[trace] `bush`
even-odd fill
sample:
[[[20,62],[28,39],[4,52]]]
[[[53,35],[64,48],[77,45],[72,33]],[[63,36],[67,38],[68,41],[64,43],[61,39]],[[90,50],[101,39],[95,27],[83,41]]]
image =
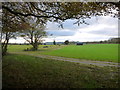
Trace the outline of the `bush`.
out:
[[[25,51],[34,51],[36,50],[32,47],[33,48],[27,48],[23,50]]]
[[[48,46],[43,46],[43,48],[48,48]]]

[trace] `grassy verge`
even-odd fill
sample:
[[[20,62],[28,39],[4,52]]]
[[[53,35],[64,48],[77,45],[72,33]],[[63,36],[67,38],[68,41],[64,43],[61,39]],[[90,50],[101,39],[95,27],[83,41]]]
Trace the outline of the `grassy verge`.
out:
[[[106,87],[107,88],[117,88],[118,86],[118,72],[117,68],[113,67],[103,67],[89,66],[81,65],[76,63],[61,61],[52,60],[48,59],[43,59],[25,55],[8,55],[4,57],[3,58],[3,88],[57,88],[55,87],[60,88],[102,88]]]

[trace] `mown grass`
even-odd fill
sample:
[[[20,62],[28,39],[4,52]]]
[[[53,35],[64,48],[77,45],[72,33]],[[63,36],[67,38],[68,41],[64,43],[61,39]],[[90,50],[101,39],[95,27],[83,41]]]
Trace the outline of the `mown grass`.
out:
[[[31,56],[23,55],[13,55],[11,54],[4,57],[3,58],[3,80],[2,85],[3,83],[3,89],[6,88],[118,88],[118,72],[117,68],[113,67],[105,67],[87,66],[75,63],[69,62],[52,60],[48,59],[44,59]]]
[[[77,46],[76,45],[65,47],[61,49],[56,50],[47,52],[41,52],[44,54],[58,56],[66,57],[75,58],[83,59],[94,60],[105,61],[118,62],[118,44],[87,44],[89,45]]]
[[[8,52],[22,52],[35,54],[40,55],[38,54],[43,54],[57,56],[67,57],[72,58],[85,59],[92,60],[107,61],[115,62],[120,62],[120,61],[118,61],[118,46],[120,45],[116,44],[89,44],[81,46],[71,45],[66,46],[64,45],[65,46],[52,45],[48,45],[47,44],[48,48],[43,48],[44,45],[40,45],[39,48],[39,50],[37,51],[23,51],[24,49],[32,47],[30,46],[32,45],[10,45],[8,48]]]

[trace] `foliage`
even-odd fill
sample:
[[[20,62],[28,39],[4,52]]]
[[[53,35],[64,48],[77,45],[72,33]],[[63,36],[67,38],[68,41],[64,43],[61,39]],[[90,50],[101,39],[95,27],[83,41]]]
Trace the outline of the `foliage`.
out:
[[[13,38],[16,39],[16,37],[17,33],[13,32],[3,32],[1,33],[2,35],[1,39],[2,37],[2,54],[3,56],[6,55],[8,45],[9,39]]]
[[[16,38],[17,34],[17,31],[24,30],[29,28],[29,25],[23,21],[18,18],[20,17],[14,17],[16,16],[7,11],[3,9],[2,18],[2,54],[3,56],[6,55],[7,51],[7,46],[9,42],[9,39],[14,38]]]
[[[38,49],[38,45],[43,42],[43,37],[47,36],[46,35],[46,34],[45,30],[44,32],[45,26],[39,25],[41,26],[37,25],[36,26],[32,26],[34,27],[29,30],[23,31],[21,35],[21,37],[23,37],[27,42],[33,46],[33,49],[31,50],[37,50]]]
[[[63,43],[66,45],[70,44],[69,43],[69,40],[67,40]]]
[[[56,45],[56,41],[54,39],[53,44],[54,45]]]
[[[113,10],[118,10],[119,12],[119,5],[118,3],[104,2],[105,3],[101,2],[4,2],[3,4],[2,2],[3,13],[7,11],[8,12],[12,15],[16,16],[14,18],[14,19],[18,18],[19,21],[24,21],[26,22],[31,17],[37,20],[37,22],[46,23],[46,20],[57,22],[61,25],[62,21],[64,21],[68,19],[77,19],[78,21],[76,22],[77,24],[86,23],[85,20],[87,18],[91,18],[91,16],[108,15],[108,14],[112,15],[116,17],[118,17],[118,12],[114,12]],[[5,17],[9,17],[9,14],[8,16]]]
[[[2,18],[2,32],[14,32],[27,29],[29,28],[29,25],[18,17],[17,17],[13,14],[12,14],[9,12],[3,9]]]

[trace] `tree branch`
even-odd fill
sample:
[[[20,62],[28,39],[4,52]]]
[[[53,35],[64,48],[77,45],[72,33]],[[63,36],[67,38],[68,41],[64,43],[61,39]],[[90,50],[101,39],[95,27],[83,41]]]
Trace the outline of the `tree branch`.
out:
[[[41,16],[30,13],[26,14],[24,14],[20,12],[16,12],[5,6],[2,6],[3,9],[5,9],[11,13],[17,16],[20,16],[18,15],[26,17],[31,16],[33,16],[39,18],[53,18],[61,20],[67,20],[65,19],[51,15],[52,16]]]
[[[24,38],[27,42],[32,43],[30,41],[25,38]]]

